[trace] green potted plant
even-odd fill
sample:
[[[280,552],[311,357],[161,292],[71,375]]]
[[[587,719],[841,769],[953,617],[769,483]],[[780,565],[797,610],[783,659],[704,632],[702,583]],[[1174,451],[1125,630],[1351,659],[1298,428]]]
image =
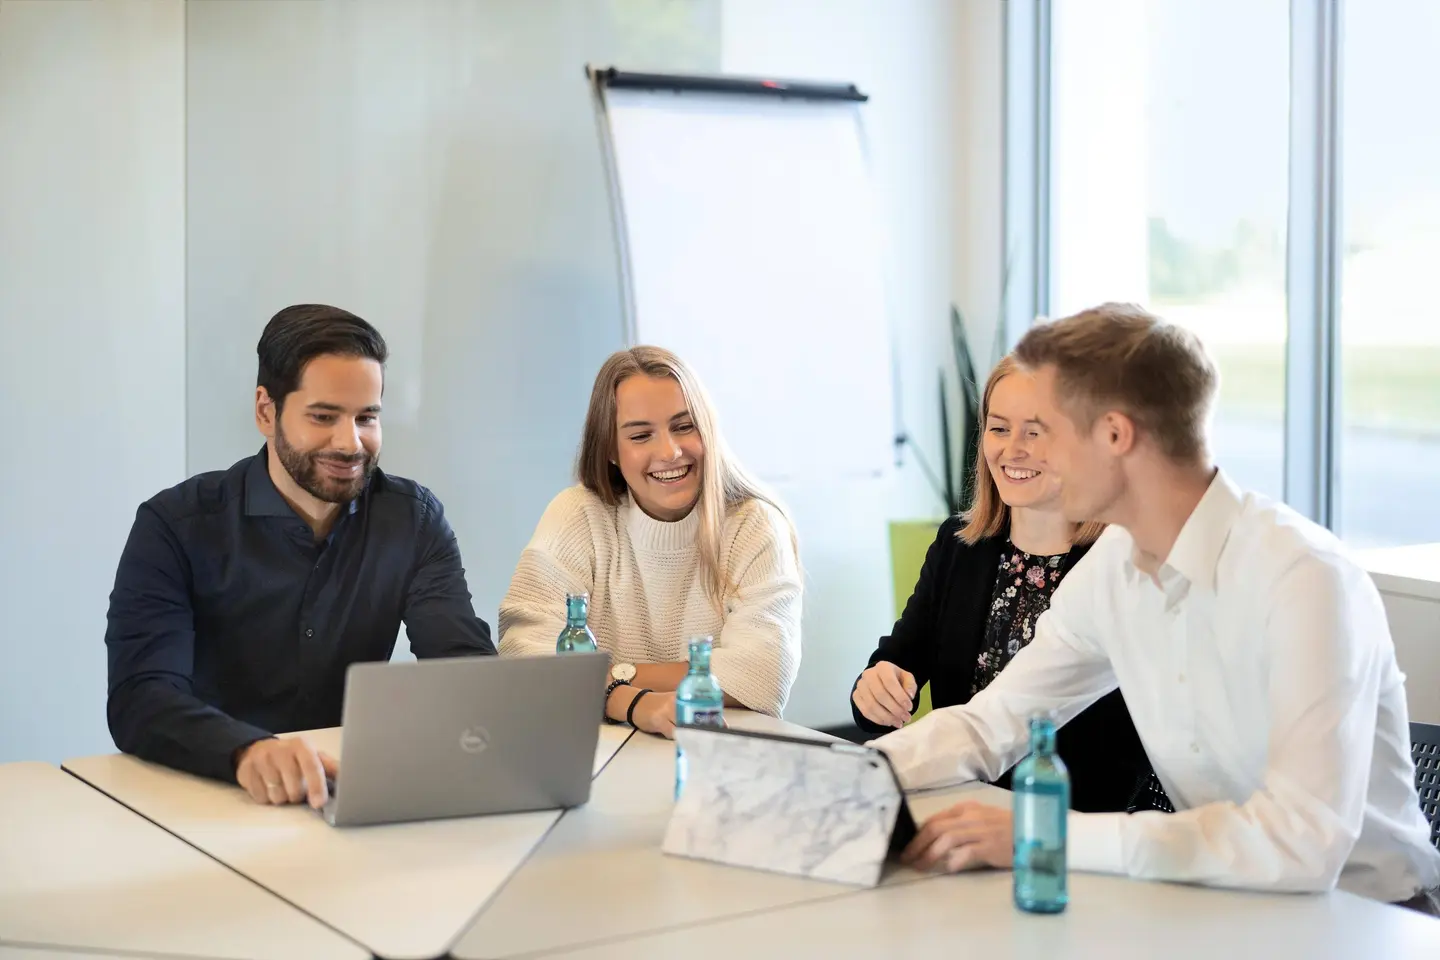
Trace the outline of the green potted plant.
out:
[[[935,470],[920,443],[906,431],[896,441],[910,448],[920,469],[944,507],[945,516],[955,515],[967,507],[973,498],[975,477],[972,469],[980,437],[979,414],[980,410],[979,383],[962,313],[953,303],[950,312],[950,329],[956,373],[959,381],[959,409],[953,418],[944,367],[937,369],[939,413],[940,471]],[[895,618],[899,616],[915,585],[926,554],[944,517],[933,519],[892,521],[889,526]],[[914,719],[930,710],[928,684],[921,690]],[[1003,331],[997,323],[993,363],[998,361],[1004,345]]]

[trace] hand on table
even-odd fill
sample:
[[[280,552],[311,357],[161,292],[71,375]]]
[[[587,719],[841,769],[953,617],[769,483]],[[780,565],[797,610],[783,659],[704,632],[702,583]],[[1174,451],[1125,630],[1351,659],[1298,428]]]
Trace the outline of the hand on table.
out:
[[[676,712],[676,697],[674,693],[651,692],[643,695],[634,708],[632,717],[634,726],[641,731],[673,739],[674,735]]]
[[[908,722],[914,710],[916,696],[918,692],[916,680],[912,674],[887,661],[880,661],[862,673],[853,695],[853,702],[862,715],[874,723],[897,728]]]
[[[236,770],[237,783],[258,803],[280,805],[306,801],[314,808],[321,808],[328,800],[327,775],[333,778],[338,774],[338,760],[313,748],[305,739],[298,738],[260,740],[246,747],[240,752]]]
[[[918,869],[945,872],[953,872],[982,867],[1011,868],[1013,861],[1013,815],[1010,809],[990,806],[966,800],[931,817],[921,828],[901,856],[901,862]]]

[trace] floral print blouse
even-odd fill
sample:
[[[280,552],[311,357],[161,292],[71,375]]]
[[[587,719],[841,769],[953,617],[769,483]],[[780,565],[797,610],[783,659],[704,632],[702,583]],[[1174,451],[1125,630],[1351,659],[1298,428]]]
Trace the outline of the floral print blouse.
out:
[[[1035,622],[1049,606],[1052,595],[1062,576],[1061,567],[1067,555],[1035,556],[1018,549],[1007,539],[1003,547],[987,619],[984,642],[975,667],[971,696],[988,686],[1012,658],[1033,639]]]

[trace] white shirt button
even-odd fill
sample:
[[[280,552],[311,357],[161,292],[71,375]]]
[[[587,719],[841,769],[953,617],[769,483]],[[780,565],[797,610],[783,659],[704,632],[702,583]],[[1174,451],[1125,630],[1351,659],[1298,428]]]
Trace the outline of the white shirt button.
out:
[[[1198,743],[1192,743],[1191,748],[1192,752],[1197,754],[1201,751]]]
[[[1185,683],[1186,677],[1183,672],[1178,675],[1177,679],[1179,683]]]

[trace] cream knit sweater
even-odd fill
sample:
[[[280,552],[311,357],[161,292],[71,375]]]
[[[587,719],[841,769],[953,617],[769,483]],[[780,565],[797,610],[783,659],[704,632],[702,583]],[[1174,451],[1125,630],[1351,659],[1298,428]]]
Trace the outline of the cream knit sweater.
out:
[[[579,485],[562,491],[549,505],[521,558],[499,611],[500,653],[505,656],[554,654],[556,640],[565,623],[565,593],[586,591],[590,596],[589,624],[600,645],[616,662],[653,663],[686,661],[688,638],[706,634],[714,637],[713,671],[726,693],[753,710],[779,716],[798,670],[801,652],[801,580],[788,525],[779,512],[763,501],[751,501],[731,510],[723,526],[721,556],[728,581],[735,586],[725,598],[723,615],[711,602],[700,574],[696,548],[697,514],[675,523],[656,521],[628,500],[613,508]]]

